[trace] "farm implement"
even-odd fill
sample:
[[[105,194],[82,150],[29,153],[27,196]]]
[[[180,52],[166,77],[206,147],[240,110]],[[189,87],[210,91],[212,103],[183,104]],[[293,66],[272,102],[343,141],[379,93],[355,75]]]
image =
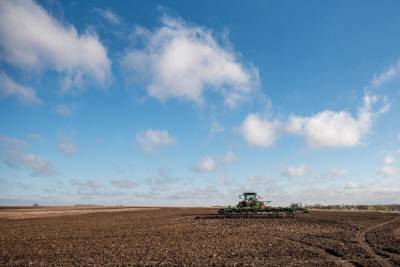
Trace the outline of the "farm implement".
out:
[[[251,192],[246,192],[239,196],[239,198],[242,199],[236,206],[230,206],[219,209],[217,214],[213,217],[220,218],[260,218],[283,217],[293,217],[296,211],[296,207],[293,206],[289,207],[274,207],[267,205],[272,201],[263,201],[261,197],[257,193]]]

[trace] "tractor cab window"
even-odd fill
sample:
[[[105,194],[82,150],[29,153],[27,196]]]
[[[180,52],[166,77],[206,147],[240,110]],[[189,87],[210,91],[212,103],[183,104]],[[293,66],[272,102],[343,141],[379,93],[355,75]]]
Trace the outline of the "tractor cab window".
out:
[[[257,197],[255,193],[245,193],[244,196],[245,200],[253,200],[257,199]]]

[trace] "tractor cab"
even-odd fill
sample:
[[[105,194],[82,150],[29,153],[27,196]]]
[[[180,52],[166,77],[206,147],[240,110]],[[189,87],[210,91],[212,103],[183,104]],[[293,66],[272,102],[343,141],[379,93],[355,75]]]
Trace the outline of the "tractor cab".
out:
[[[243,199],[248,201],[260,199],[262,198],[256,193],[252,192],[246,192],[239,196],[240,199]]]
[[[257,193],[251,192],[245,192],[238,197],[241,199],[242,199],[237,206],[239,208],[249,207],[258,209],[259,208],[264,207],[266,203],[264,203],[266,202],[259,200],[262,199]]]

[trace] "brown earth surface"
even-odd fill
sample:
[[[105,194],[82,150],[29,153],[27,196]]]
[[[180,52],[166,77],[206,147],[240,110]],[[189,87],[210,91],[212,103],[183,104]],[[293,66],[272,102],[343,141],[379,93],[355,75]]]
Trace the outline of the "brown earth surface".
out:
[[[70,216],[59,216],[14,220],[8,219],[0,219],[0,266],[19,266],[32,265],[36,266],[139,265],[173,265],[202,266],[219,265],[292,266],[399,266],[400,246],[399,232],[400,226],[400,214],[365,212],[334,212],[314,211],[289,218],[206,219],[202,216],[215,213],[217,209],[191,208],[162,208],[153,210],[144,210],[105,212],[100,212]]]
[[[0,219],[23,219],[32,218],[49,217],[58,216],[75,215],[79,215],[91,213],[104,212],[115,212],[128,211],[151,210],[158,209],[160,208],[140,207],[126,207],[114,206],[112,207],[100,206],[52,206],[50,207],[0,207]]]

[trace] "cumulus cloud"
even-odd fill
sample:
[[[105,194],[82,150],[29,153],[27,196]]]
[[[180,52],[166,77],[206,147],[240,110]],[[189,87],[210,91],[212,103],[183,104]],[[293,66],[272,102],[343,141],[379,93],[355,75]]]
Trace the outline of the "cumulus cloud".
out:
[[[18,99],[21,103],[28,104],[32,104],[34,105],[42,103],[42,100],[37,96],[35,91],[31,88],[30,87],[19,84],[13,80],[13,79],[3,72],[0,71],[0,94],[6,96],[14,97]]]
[[[30,153],[25,152],[24,145],[25,147],[25,142],[21,140],[14,138],[6,136],[0,136],[0,155],[2,160],[4,164],[11,168],[23,168],[27,169],[31,172],[31,176],[52,176],[55,172],[54,168],[50,162],[38,155]]]
[[[72,115],[75,109],[74,105],[62,103],[55,106],[54,106],[53,110],[59,115],[64,117],[68,117]]]
[[[265,119],[259,114],[252,113],[247,116],[241,126],[241,132],[247,143],[253,146],[267,147],[273,144],[281,133],[285,133],[295,135],[300,135],[305,137],[309,146],[316,148],[329,147],[351,147],[361,144],[366,135],[370,132],[374,119],[380,115],[388,111],[390,106],[388,102],[387,98],[366,93],[363,98],[363,104],[358,110],[356,117],[346,111],[334,111],[326,110],[311,116],[305,116],[291,115],[286,121],[270,120]],[[379,102],[381,107],[377,108]]]
[[[215,171],[217,167],[217,163],[215,159],[214,158],[210,156],[206,156],[199,161],[193,169],[197,172],[213,172]]]
[[[166,100],[172,98],[178,98],[195,102],[199,104],[203,103],[203,97],[206,90],[218,92],[222,95],[226,104],[232,107],[249,97],[259,85],[258,70],[254,67],[245,65],[239,60],[239,56],[233,50],[218,43],[211,31],[199,26],[190,25],[181,20],[174,19],[169,17],[163,17],[161,26],[152,32],[146,29],[141,28],[137,31],[144,44],[143,49],[134,49],[126,52],[121,61],[122,66],[128,78],[134,77],[134,81],[144,82],[148,95],[161,100]]]
[[[136,183],[128,179],[113,179],[112,181],[111,179],[111,184],[115,187],[124,189],[128,189],[132,188],[136,186]]]
[[[388,110],[389,106],[386,99],[382,99],[383,105],[379,110],[375,111],[373,109],[374,104],[378,102],[379,98],[374,95],[366,94],[363,100],[363,104],[359,109],[357,116],[353,116],[346,111],[341,111],[337,112],[327,110],[308,117],[296,116],[289,117],[286,129],[290,134],[297,134],[305,136],[309,145],[313,147],[350,147],[358,145],[362,142],[362,140],[369,132],[374,118],[380,114],[385,112]]]
[[[308,169],[304,166],[290,166],[286,168],[283,173],[287,176],[290,177],[301,177],[305,175],[307,170]]]
[[[274,143],[278,136],[279,123],[275,121],[269,121],[263,118],[258,114],[249,114],[246,118],[242,124],[241,128],[241,132],[243,136],[247,143],[253,146],[259,146],[266,147],[270,146]]]
[[[50,15],[40,6],[35,2],[28,0],[17,0],[15,1],[0,1],[0,58],[11,64],[23,68],[38,69],[48,68],[64,75],[63,89],[67,90],[73,87],[82,87],[85,80],[89,79],[95,81],[99,84],[104,86],[110,78],[111,74],[111,62],[107,55],[107,51],[94,33],[88,32],[79,34],[73,25],[64,25]]]
[[[110,23],[114,25],[119,24],[122,22],[122,18],[110,9],[104,9],[95,7],[94,10],[94,12]]]
[[[154,152],[160,148],[172,145],[174,145],[176,142],[175,138],[171,135],[169,133],[167,130],[158,130],[150,129],[146,131],[146,132],[138,134],[136,139],[139,144],[144,151],[150,153]]]

